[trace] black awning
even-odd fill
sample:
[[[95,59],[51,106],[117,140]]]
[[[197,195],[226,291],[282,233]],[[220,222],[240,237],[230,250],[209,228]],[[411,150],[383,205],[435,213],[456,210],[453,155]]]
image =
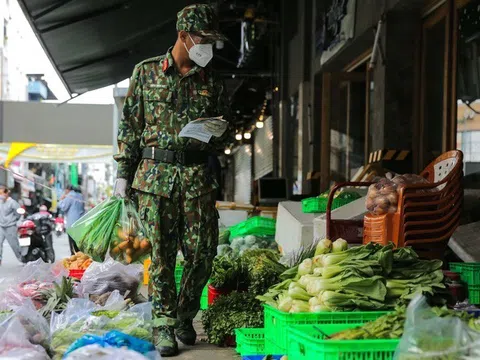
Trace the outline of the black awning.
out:
[[[176,39],[175,25],[177,12],[185,6],[199,1],[133,0],[18,0],[35,33],[70,94],[80,94],[119,82],[131,75],[134,65],[147,58],[164,54]],[[267,21],[259,22],[247,53],[241,53],[242,43],[241,31],[245,10],[251,6],[251,0],[208,0],[204,2],[215,3],[218,7],[220,22],[220,29],[229,39],[222,49],[215,51],[213,66],[225,78],[235,114],[249,114],[234,116],[234,120],[240,124],[253,121],[254,115],[265,99],[265,91],[272,88],[275,47],[279,32],[274,24],[278,14],[278,0],[257,0],[252,3],[263,4],[262,9],[257,8],[257,16]]]
[[[174,43],[176,37],[175,30],[176,12],[193,1],[182,0],[172,1],[146,0],[139,1],[127,0],[84,0],[80,1],[64,0],[19,0],[19,3],[56,70],[70,93],[82,93],[118,82],[130,76],[134,65],[146,58],[162,54]]]

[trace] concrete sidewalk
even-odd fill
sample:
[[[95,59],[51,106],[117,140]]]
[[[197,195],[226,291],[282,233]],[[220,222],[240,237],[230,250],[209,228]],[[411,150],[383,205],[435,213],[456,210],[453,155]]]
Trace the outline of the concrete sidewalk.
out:
[[[206,335],[201,326],[200,316],[198,316],[194,324],[198,334],[197,344],[193,347],[185,346],[180,343],[180,356],[171,359],[186,360],[213,360],[240,359],[240,357],[233,348],[223,348],[213,345],[206,343]]]

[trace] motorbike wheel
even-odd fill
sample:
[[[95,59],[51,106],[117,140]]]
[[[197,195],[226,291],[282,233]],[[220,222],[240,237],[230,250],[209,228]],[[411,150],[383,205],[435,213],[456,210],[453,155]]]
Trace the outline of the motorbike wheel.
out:
[[[62,231],[56,231],[56,235],[57,237],[61,237],[63,233]]]

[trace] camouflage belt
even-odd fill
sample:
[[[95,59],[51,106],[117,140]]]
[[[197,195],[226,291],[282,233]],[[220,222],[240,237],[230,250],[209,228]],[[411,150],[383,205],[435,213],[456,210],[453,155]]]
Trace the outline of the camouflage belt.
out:
[[[171,164],[192,165],[197,165],[204,164],[208,163],[209,154],[205,152],[197,151],[175,151],[153,148],[155,147],[145,148],[143,151],[143,158],[146,159],[154,160],[155,162],[159,162]]]

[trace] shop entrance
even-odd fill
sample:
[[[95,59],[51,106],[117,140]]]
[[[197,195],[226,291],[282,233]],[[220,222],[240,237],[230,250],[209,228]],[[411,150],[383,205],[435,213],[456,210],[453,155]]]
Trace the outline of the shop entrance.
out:
[[[321,186],[324,190],[333,182],[343,182],[348,180],[364,165],[365,155],[366,105],[367,92],[365,67],[363,66],[350,72],[327,73],[323,74],[322,117],[321,178]]]

